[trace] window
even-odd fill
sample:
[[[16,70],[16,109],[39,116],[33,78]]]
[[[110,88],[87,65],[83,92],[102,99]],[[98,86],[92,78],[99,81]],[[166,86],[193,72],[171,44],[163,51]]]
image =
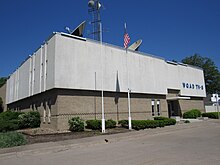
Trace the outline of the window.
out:
[[[157,100],[157,113],[159,117],[160,115],[160,100]]]
[[[156,115],[155,114],[154,107],[155,109],[154,104],[155,100],[153,98],[151,102],[152,112],[152,116]]]

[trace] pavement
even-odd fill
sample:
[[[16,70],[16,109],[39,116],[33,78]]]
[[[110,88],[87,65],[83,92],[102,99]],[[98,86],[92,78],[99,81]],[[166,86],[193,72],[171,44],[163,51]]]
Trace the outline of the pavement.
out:
[[[208,164],[220,164],[220,147],[219,143],[220,137],[220,120],[208,120],[184,124],[179,124],[162,128],[151,129],[114,134],[97,136],[79,139],[68,140],[55,142],[41,143],[10,148],[0,149],[0,165],[13,164],[24,164],[28,160],[33,160],[32,165],[37,164],[41,161],[41,164],[52,164],[51,161],[59,163],[66,164],[127,164],[171,164]],[[105,152],[110,153],[106,156]],[[56,155],[62,156],[62,159]],[[104,156],[96,157],[99,155],[104,155]],[[132,157],[132,160],[126,159]],[[62,161],[65,157],[65,161],[62,163]],[[124,160],[121,163],[120,160]],[[116,160],[120,161],[117,163]]]

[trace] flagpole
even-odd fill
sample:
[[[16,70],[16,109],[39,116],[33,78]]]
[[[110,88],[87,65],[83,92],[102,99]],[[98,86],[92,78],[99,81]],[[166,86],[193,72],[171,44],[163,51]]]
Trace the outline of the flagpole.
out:
[[[103,83],[103,61],[102,46],[102,25],[100,22],[100,41],[101,45],[100,43],[101,47],[100,51],[101,55],[101,64],[102,76],[101,80],[102,78],[101,83],[102,90],[101,95],[102,98],[101,99],[102,108],[101,106],[102,114],[102,133],[105,133],[105,123],[104,108],[104,98]]]
[[[130,96],[129,81],[129,68],[128,64],[129,60],[127,50],[127,46],[124,48],[126,48],[126,52],[127,58],[126,56],[127,62],[127,76],[128,90],[128,122],[129,130],[131,130],[132,129],[131,118],[130,101]],[[126,28],[126,23],[124,24],[125,30],[125,35],[127,33]]]

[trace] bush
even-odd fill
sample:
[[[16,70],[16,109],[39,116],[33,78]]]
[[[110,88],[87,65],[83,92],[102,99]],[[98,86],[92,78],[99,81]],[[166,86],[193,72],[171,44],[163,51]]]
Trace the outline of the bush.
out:
[[[84,131],[84,121],[78,117],[74,117],[68,121],[69,125],[69,130],[72,131],[79,132]]]
[[[118,121],[118,124],[125,128],[128,128],[128,120],[122,120]]]
[[[203,113],[202,116],[202,117],[206,117],[214,119],[218,119],[218,112],[211,112],[207,113]]]
[[[144,129],[149,128],[150,128],[162,127],[170,125],[174,125],[176,124],[176,120],[174,119],[163,117],[155,117],[154,120],[132,120],[132,128],[136,130]],[[119,124],[123,127],[128,128],[128,120],[121,120],[117,123]]]
[[[40,113],[36,111],[30,111],[32,112],[27,112],[19,115],[18,117],[19,123],[19,128],[33,128],[40,127],[40,122],[41,124],[40,117]]]
[[[101,124],[101,120],[87,120],[86,123],[87,124],[86,128],[94,130],[101,130],[101,126],[102,128]]]
[[[19,112],[5,111],[7,112],[4,112],[0,113],[0,132],[14,131],[15,130],[19,129],[19,123],[18,116],[23,113]]]
[[[5,133],[0,133],[0,148],[3,148],[16,146],[25,145],[27,142],[26,138],[21,133],[15,132],[9,132]]]
[[[171,118],[163,117],[154,117],[154,120],[159,121],[163,121],[165,126],[174,125],[176,124],[176,120]]]
[[[16,130],[22,128],[35,128],[40,126],[40,116],[39,112],[34,111],[25,113],[20,112],[6,111],[7,112],[0,113],[0,132],[4,132]]]
[[[24,114],[21,112],[15,112],[11,111],[8,111],[0,113],[0,120],[9,120],[18,119],[18,117],[20,114]]]
[[[115,128],[116,126],[116,121],[115,121],[111,119],[105,121],[105,125],[106,129]]]
[[[101,130],[102,128],[102,121],[100,120],[87,120],[86,123],[87,124],[86,128],[94,130]],[[115,128],[116,126],[116,121],[115,121],[111,119],[107,120],[105,120],[105,127],[106,129]]]
[[[189,111],[188,111],[183,114],[183,118],[187,119],[187,118],[191,119],[195,119],[201,116],[201,112],[197,109],[193,109]]]
[[[144,129],[148,128],[152,128],[163,127],[165,126],[164,121],[160,120],[132,120],[132,128],[136,130]]]
[[[0,132],[14,131],[15,130],[19,129],[19,123],[18,125],[19,121],[16,119],[8,120],[4,120],[0,119]]]

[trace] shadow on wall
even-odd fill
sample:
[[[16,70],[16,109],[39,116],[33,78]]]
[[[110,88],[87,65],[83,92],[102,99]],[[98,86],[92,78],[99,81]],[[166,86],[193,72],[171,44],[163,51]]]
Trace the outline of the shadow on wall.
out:
[[[118,104],[119,100],[120,87],[118,75],[118,71],[117,70],[116,79],[116,87],[115,100],[115,104]]]

